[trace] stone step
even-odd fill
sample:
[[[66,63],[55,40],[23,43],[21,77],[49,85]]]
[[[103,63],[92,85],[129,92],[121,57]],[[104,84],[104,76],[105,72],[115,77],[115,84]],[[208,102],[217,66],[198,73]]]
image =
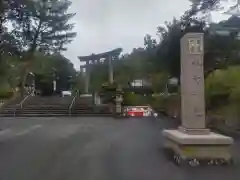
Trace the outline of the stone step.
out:
[[[49,106],[47,105],[56,106],[69,105],[72,103],[70,102],[60,104],[62,103],[54,103],[50,101],[49,102],[43,103],[24,103],[23,106],[47,106],[45,105]]]
[[[76,117],[110,117],[114,115],[111,114],[101,114],[97,113],[93,114],[95,113],[87,114],[88,113],[84,114],[71,114],[71,116]]]
[[[3,111],[4,111],[7,110],[5,111],[15,110],[17,108],[4,108]]]
[[[0,113],[0,115],[12,115],[10,116],[14,115],[14,112],[2,112],[4,113]]]
[[[4,112],[0,113],[1,114],[13,114],[17,112],[11,111],[13,112],[8,111],[10,112]]]
[[[83,110],[73,111],[73,110],[70,112],[95,112],[97,111],[89,110]]]
[[[57,109],[55,110],[60,110],[64,109],[62,110],[69,109],[69,107],[25,107],[21,109],[19,108],[16,110],[39,110],[37,109],[46,110],[50,110],[48,109],[52,110]]]
[[[40,109],[15,109],[17,110],[14,109],[10,110],[6,110],[6,109],[2,111],[3,113],[6,112],[17,112],[32,111],[41,111],[45,112],[50,111],[69,111],[69,109],[68,108],[62,109],[44,109],[38,108]]]
[[[24,103],[22,108],[20,108],[19,103],[17,104],[12,104],[6,107],[0,116],[4,116],[13,117],[14,115],[24,117],[41,117],[62,116],[69,116],[69,107],[72,103],[73,97],[67,97],[61,98],[63,97],[54,96],[56,97],[29,97]],[[92,97],[80,98],[82,97],[77,97],[73,106],[71,110],[72,117],[73,116],[112,116],[107,105],[102,106],[98,107],[92,105]]]
[[[67,115],[70,113],[66,112],[22,112],[20,113],[16,113],[16,115],[29,114],[29,115],[34,114],[38,114],[43,115],[43,114],[47,115],[56,114],[63,114]]]
[[[66,109],[24,109],[20,110],[15,111],[17,112],[67,112],[70,110]]]
[[[15,110],[17,111],[13,110],[5,110],[1,113],[8,113],[11,112],[9,113],[14,112],[69,112],[69,110],[67,109],[23,109],[21,110]]]
[[[90,111],[103,112],[109,112],[109,109],[71,109],[71,111]]]
[[[109,110],[106,108],[97,108],[91,107],[93,108],[84,107],[80,107],[82,108],[79,107],[77,108],[72,108],[72,110]]]
[[[47,108],[49,109],[41,108],[31,109],[27,109],[23,108],[25,109],[15,109],[17,110],[13,109],[5,110],[2,112],[10,112],[14,111],[18,112],[29,111],[39,111],[43,112],[54,111],[69,111],[69,109],[67,108],[51,108],[53,109]],[[83,112],[87,111],[92,112],[109,112],[109,110],[107,109],[103,110],[99,109],[71,109],[72,112]]]
[[[11,111],[26,111],[24,110],[34,111],[38,110],[45,111],[52,110],[50,111],[54,110],[52,111],[57,110],[69,110],[69,107],[56,107],[58,108],[54,107],[27,107],[23,108],[22,109],[20,108],[14,109],[16,108],[6,108],[3,110],[4,112]],[[74,108],[70,110],[75,111],[109,111],[109,109],[107,108],[101,109],[103,108]]]
[[[6,105],[5,109],[8,108],[16,108],[21,106],[18,104],[12,104],[7,106]]]
[[[13,116],[15,115],[11,114],[0,113],[0,117],[15,117]]]
[[[36,114],[16,114],[15,116],[7,114],[0,114],[0,117],[66,117],[70,115],[66,114],[40,114],[34,113]]]
[[[46,97],[40,96],[32,96],[27,99],[29,100],[36,100],[34,99],[41,100],[57,100],[55,99],[69,100],[74,98],[74,96],[67,96],[63,97],[59,96],[44,96]]]
[[[27,99],[25,103],[23,104],[26,105],[44,105],[51,104],[55,105],[54,104],[58,105],[71,104],[71,103],[73,99],[73,97],[46,97],[48,98],[44,97],[32,97],[28,99]]]
[[[36,113],[34,114],[16,114],[15,117],[67,117],[71,115],[67,114],[40,114]],[[105,113],[107,114],[91,113],[83,113],[85,114],[81,113],[83,114],[71,114],[72,117],[110,117],[113,115],[109,113],[110,114]],[[0,114],[0,117],[14,117],[14,115],[12,114]]]
[[[47,101],[41,101],[35,100],[33,101],[27,101],[23,104],[30,104],[28,105],[35,104],[45,104],[49,103],[54,104],[62,104],[71,103],[72,101],[73,100],[68,101],[64,101],[64,102],[58,100],[54,101],[49,100]]]

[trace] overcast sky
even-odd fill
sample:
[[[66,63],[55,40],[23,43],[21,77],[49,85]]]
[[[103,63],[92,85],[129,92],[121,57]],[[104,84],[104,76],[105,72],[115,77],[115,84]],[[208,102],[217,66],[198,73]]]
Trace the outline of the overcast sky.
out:
[[[76,12],[76,15],[73,20],[76,25],[75,30],[78,35],[68,47],[68,51],[63,54],[72,61],[76,69],[79,69],[80,63],[76,56],[82,56],[89,55],[93,53],[99,53],[111,50],[120,47],[124,49],[124,53],[130,52],[135,47],[143,46],[143,39],[146,33],[155,36],[157,27],[166,21],[171,20],[174,16],[178,18],[191,6],[188,0],[72,0],[72,5],[70,9],[71,12]]]

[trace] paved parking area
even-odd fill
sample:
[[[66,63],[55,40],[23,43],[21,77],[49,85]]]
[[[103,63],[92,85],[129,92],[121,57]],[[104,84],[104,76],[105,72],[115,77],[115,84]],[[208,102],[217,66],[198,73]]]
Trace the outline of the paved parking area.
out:
[[[194,180],[240,180],[240,143],[237,139],[234,148],[234,157],[236,162],[233,167],[218,167],[180,168],[176,166],[164,156],[161,150],[163,139],[161,135],[161,129],[175,126],[165,119],[158,119],[150,118],[140,119],[130,118],[125,120],[100,117],[91,117],[85,118],[7,118],[1,119],[0,124],[2,131],[0,131],[0,179],[5,180],[75,180],[79,179],[84,180]]]

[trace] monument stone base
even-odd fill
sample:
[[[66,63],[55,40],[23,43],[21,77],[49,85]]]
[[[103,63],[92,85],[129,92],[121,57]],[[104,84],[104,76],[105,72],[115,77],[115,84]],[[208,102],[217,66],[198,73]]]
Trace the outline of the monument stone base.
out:
[[[208,133],[210,134],[197,134],[199,135],[193,134],[188,134],[183,132],[179,130],[164,130],[163,133],[165,140],[164,148],[170,150],[182,160],[189,160],[193,159],[202,160],[222,160],[226,162],[230,162],[232,161],[231,150],[231,146],[233,143],[233,139],[230,137],[225,136],[211,132]]]

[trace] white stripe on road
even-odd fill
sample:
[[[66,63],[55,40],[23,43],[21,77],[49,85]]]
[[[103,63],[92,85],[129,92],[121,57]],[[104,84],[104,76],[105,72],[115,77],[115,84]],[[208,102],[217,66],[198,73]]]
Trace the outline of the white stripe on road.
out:
[[[15,136],[20,136],[30,133],[30,132],[42,127],[42,125],[37,125],[33,126],[25,130],[15,134]]]
[[[8,133],[12,131],[10,128],[8,129],[7,129],[0,131],[0,135],[3,135]]]

